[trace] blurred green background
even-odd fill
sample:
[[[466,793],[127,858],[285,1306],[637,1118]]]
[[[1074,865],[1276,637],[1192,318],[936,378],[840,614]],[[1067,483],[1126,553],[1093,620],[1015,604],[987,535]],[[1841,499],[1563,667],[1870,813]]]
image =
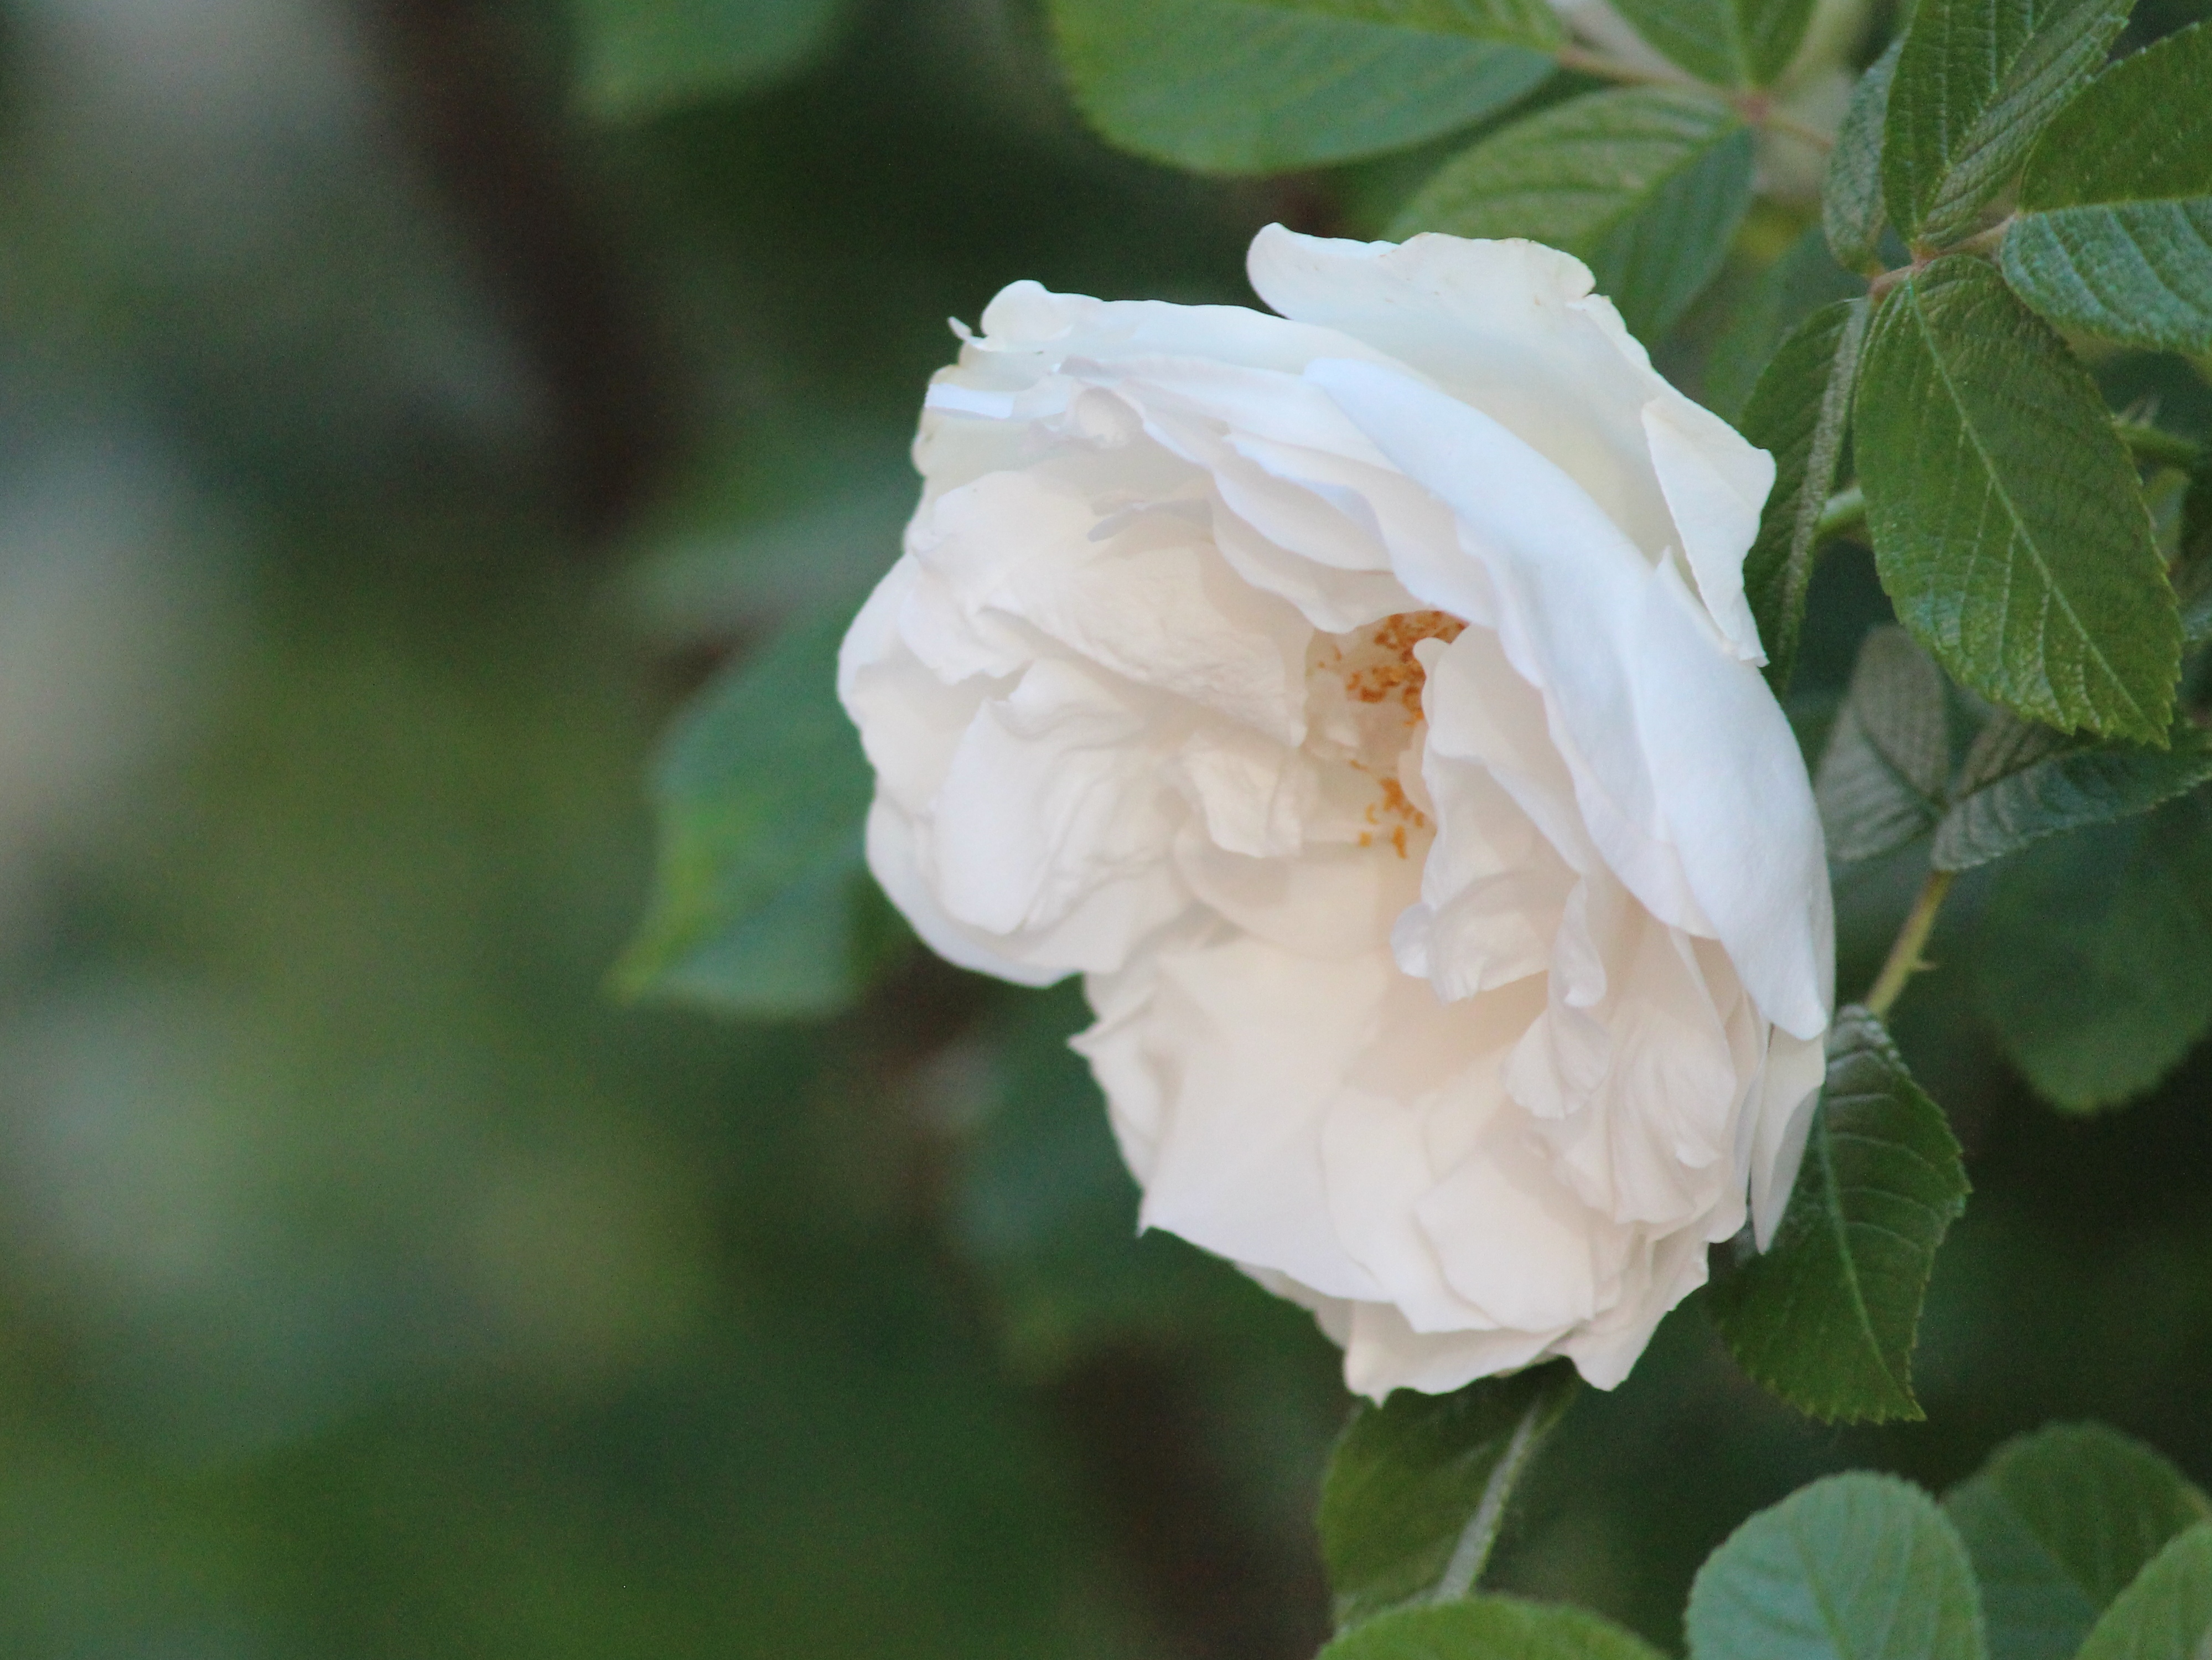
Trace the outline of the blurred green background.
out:
[[[1002,282],[1182,300],[1243,299],[1241,249],[1261,222],[1355,228],[1390,173],[1215,185],[1108,155],[1074,125],[1030,9],[1012,0],[700,0],[692,9],[431,0],[13,0],[0,26],[0,1653],[28,1660],[696,1656],[1304,1656],[1326,1625],[1309,1520],[1321,1462],[1345,1409],[1331,1353],[1304,1319],[1169,1238],[1130,1239],[1134,1200],[1064,1035],[1082,1022],[1079,996],[1006,993],[902,951],[861,1006],[779,1023],[614,1000],[606,978],[647,903],[649,757],[684,696],[791,619],[849,608],[892,557],[911,489],[903,452],[923,380]],[[1798,1420],[1734,1373],[1693,1306],[1672,1320],[1629,1385],[1579,1405],[1547,1456],[1498,1578],[1606,1608],[1672,1646],[1688,1573],[1742,1516],[1824,1468],[1872,1462],[1943,1483],[2007,1434],[2056,1416],[2102,1416],[2212,1478],[2212,1069],[2200,1055],[2149,1104],[2074,1121],[2032,1103],[1976,1037],[1967,988],[1938,971],[1900,1009],[1899,1036],[1966,1140],[1978,1193],[1938,1266],[1919,1368],[1929,1425],[1845,1434]],[[1807,672],[1814,714],[1881,603],[1861,560],[1824,571]],[[1874,871],[1845,894],[1845,988],[1881,951],[1914,873]]]

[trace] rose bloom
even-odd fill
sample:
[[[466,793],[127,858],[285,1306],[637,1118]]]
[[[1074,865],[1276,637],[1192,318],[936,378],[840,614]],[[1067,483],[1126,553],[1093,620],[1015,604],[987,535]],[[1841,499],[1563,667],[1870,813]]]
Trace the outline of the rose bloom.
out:
[[[926,484],[900,559],[860,613],[843,647],[839,688],[879,778],[867,836],[872,869],[927,942],[954,963],[1030,985],[1081,972],[1097,1023],[1080,1037],[1143,1195],[1141,1219],[1219,1254],[1316,1313],[1357,1391],[1437,1390],[1562,1354],[1600,1386],[1624,1377],[1663,1314],[1705,1279],[1708,1243],[1775,1227],[1802,1153],[1832,1001],[1832,920],[1821,836],[1802,757],[1766,684],[1741,568],[1774,471],[1770,458],[1662,380],[1577,259],[1535,244],[1421,235],[1401,246],[1316,240],[1269,227],[1250,250],[1251,283],[1274,311],[1097,301],[1013,283],[929,390],[915,453]]]

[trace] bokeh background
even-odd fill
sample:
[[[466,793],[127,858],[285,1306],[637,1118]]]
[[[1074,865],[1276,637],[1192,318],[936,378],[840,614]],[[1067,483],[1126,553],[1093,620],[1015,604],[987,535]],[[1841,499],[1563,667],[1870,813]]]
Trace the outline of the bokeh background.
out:
[[[1200,182],[1107,154],[1079,130],[1021,0],[720,0],[647,27],[602,0],[15,0],[0,10],[0,1653],[28,1660],[621,1660],[624,1657],[1304,1657],[1326,1627],[1310,1522],[1321,1461],[1346,1409],[1332,1354],[1304,1318],[1170,1238],[1132,1239],[1134,1201],[1064,1036],[1083,1021],[1075,994],[1012,994],[932,964],[886,929],[885,970],[862,1002],[781,1021],[612,996],[608,976],[647,903],[653,748],[685,696],[792,618],[848,610],[890,559],[913,488],[903,454],[922,382],[1003,281],[1182,300],[1243,300],[1241,248],[1261,222],[1358,230],[1388,203],[1393,168],[1255,183]],[[1557,1438],[1500,1560],[1500,1584],[1600,1606],[1673,1647],[1689,1572],[1741,1517],[1825,1468],[1872,1462],[1943,1484],[2009,1433],[2055,1417],[2104,1417],[2212,1479],[2212,1068],[2200,1054],[2148,1103],[2073,1120],[2033,1103],[1977,1033],[1970,986],[1939,969],[1900,1007],[1899,1037],[1967,1141],[1977,1194],[1938,1266],[1918,1371],[1929,1424],[1847,1433],[1799,1420],[1735,1374],[1693,1304],[1617,1395],[1585,1397]],[[1860,556],[1824,570],[1801,713],[1814,733],[1881,599]],[[1845,891],[1845,986],[1864,979],[1916,880],[1908,859]],[[1686,380],[1776,223],[1662,357]],[[2207,433],[2203,388],[2179,386],[2161,418]]]

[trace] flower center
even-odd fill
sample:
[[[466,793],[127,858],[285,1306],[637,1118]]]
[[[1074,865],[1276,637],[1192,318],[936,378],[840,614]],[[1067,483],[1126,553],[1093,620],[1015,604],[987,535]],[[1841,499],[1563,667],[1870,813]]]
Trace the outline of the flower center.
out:
[[[1426,832],[1431,821],[1407,787],[1419,790],[1417,754],[1409,779],[1407,753],[1423,720],[1422,695],[1426,674],[1413,651],[1422,640],[1455,641],[1467,625],[1443,611],[1400,612],[1343,635],[1316,635],[1308,654],[1309,755],[1324,764],[1328,796],[1349,815],[1341,829],[1362,848],[1387,842],[1401,858],[1409,857],[1408,834]]]

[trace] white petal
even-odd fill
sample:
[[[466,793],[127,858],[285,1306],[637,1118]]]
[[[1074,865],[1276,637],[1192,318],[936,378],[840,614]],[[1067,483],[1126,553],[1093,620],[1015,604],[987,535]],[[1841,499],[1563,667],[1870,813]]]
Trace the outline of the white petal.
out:
[[[1751,1172],[1751,1199],[1755,1243],[1763,1251],[1771,1244],[1794,1188],[1826,1070],[1823,1040],[1802,1038],[1778,1031],[1771,1039],[1753,1107],[1758,1124]]]
[[[1272,225],[1256,236],[1247,261],[1250,280],[1261,298],[1286,317],[1345,335],[1401,362],[1455,398],[1480,409],[1573,478],[1650,562],[1679,540],[1651,459],[1642,411],[1653,398],[1677,397],[1625,329],[1610,303],[1591,295],[1590,273],[1577,258],[1540,244],[1419,234],[1401,245],[1310,239]]]
[[[1823,844],[1802,756],[1779,707],[1753,667],[1730,656],[1669,563],[1650,569],[1572,481],[1479,411],[1367,365],[1323,363],[1310,370],[1396,462],[1455,509],[1468,547],[1488,568],[1501,605],[1499,635],[1516,670],[1543,690],[1554,739],[1572,770],[1584,818],[1607,860],[1648,909],[1672,926],[1720,938],[1765,1015],[1801,1037],[1822,1030],[1832,999],[1832,927]],[[1415,594],[1444,608],[1465,579],[1443,560],[1400,573]],[[1515,479],[1511,491],[1486,486],[1493,478]]]
[[[1382,842],[1370,848],[1313,846],[1294,859],[1251,859],[1220,848],[1193,826],[1175,839],[1176,866],[1190,892],[1239,927],[1281,948],[1317,959],[1335,960],[1389,949],[1391,926],[1419,892],[1420,866]]]
[[[1652,1250],[1651,1261],[1634,1276],[1634,1282],[1605,1316],[1560,1341],[1558,1351],[1572,1359],[1580,1374],[1595,1388],[1611,1389],[1625,1380],[1665,1315],[1707,1280],[1707,1256],[1705,1241],[1693,1232],[1681,1232],[1661,1239]]]
[[[1322,1150],[1322,1124],[1375,1035],[1376,1020],[1396,970],[1381,952],[1338,963],[1301,958],[1249,937],[1206,949],[1164,953],[1143,1043],[1168,1103],[1141,1213],[1143,1225],[1163,1227],[1231,1260],[1286,1274],[1323,1296],[1372,1299],[1384,1294],[1374,1276],[1347,1252],[1330,1225]]]
[[[1757,664],[1767,660],[1743,587],[1743,560],[1756,535],[1762,508],[1775,478],[1775,462],[1765,452],[1754,448],[1717,417],[1678,395],[1650,400],[1642,410],[1652,459],[1699,594],[1715,623],[1739,658]]]
[[[1010,695],[987,702],[962,735],[944,781],[920,830],[920,862],[945,913],[981,933],[1032,942],[1018,950],[1027,959],[1095,972],[1118,966],[1138,939],[1179,914],[1188,900],[1167,858],[1173,836],[1187,809],[1167,782],[1154,720],[1141,698],[1073,663],[1046,660],[1034,663]]]
[[[957,966],[1030,986],[1045,986],[1064,978],[1073,970],[1064,964],[1024,961],[1000,949],[1005,942],[958,923],[943,912],[919,867],[913,824],[895,804],[879,795],[871,808],[866,831],[866,850],[869,869],[890,900],[931,950]]]
[[[1425,1334],[1414,1331],[1401,1312],[1388,1304],[1359,1302],[1352,1305],[1351,1331],[1346,1344],[1345,1377],[1347,1389],[1380,1402],[1395,1389],[1407,1388],[1427,1393],[1443,1393],[1458,1389],[1478,1377],[1518,1370],[1540,1359],[1560,1334],[1501,1331]]]

